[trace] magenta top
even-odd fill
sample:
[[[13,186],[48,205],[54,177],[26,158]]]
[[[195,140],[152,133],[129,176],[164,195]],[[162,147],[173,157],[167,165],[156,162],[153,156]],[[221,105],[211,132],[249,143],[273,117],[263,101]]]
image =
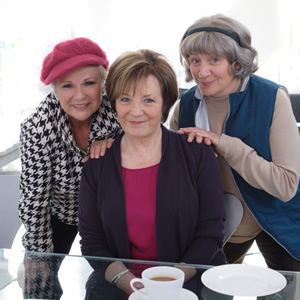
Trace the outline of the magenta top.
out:
[[[130,245],[131,257],[132,259],[145,260],[150,260],[157,261],[156,226],[156,187],[157,175],[159,164],[156,165],[139,169],[129,169],[122,167],[122,173],[125,191],[126,216],[128,233]]]

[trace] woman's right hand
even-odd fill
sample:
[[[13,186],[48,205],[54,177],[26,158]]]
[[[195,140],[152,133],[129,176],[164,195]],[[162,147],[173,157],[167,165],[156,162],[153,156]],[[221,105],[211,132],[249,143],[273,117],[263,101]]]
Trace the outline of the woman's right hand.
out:
[[[104,156],[107,148],[108,149],[111,148],[112,145],[114,141],[112,138],[108,138],[110,139],[104,140],[94,141],[91,146],[90,153],[90,155],[85,157],[84,162],[86,162],[89,158],[96,159],[100,158],[100,156]]]
[[[177,132],[180,134],[187,134],[188,136],[187,142],[191,142],[195,139],[197,143],[200,143],[204,142],[205,144],[211,146],[209,145],[217,146],[219,143],[220,139],[220,135],[217,134],[211,131],[207,131],[203,129],[196,127],[189,127],[185,128],[180,128]]]

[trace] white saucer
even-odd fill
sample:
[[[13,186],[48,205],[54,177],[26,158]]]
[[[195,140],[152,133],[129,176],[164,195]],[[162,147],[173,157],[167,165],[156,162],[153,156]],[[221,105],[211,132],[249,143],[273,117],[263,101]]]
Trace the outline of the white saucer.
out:
[[[182,289],[179,296],[178,300],[198,300],[198,299],[197,295],[190,291],[186,289],[182,288]],[[148,298],[144,297],[138,293],[136,292],[135,292],[130,295],[128,300],[144,300]],[[143,288],[142,290],[144,290]]]
[[[286,285],[286,279],[283,275],[276,271],[268,268],[241,264],[228,264],[214,267],[205,271],[202,275],[201,280],[205,286],[212,290],[226,295],[237,296],[249,296],[247,297],[256,296],[264,296],[273,294],[283,289]]]

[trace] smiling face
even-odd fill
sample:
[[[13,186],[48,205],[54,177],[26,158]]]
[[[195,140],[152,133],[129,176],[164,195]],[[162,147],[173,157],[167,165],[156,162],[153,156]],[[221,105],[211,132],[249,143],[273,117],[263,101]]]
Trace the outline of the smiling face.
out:
[[[239,80],[233,75],[230,62],[225,58],[217,56],[210,54],[198,54],[194,55],[189,55],[189,64],[191,72],[195,81],[199,87],[201,91],[205,96],[209,96],[217,98],[226,96],[233,92]]]
[[[156,77],[151,75],[146,78],[139,81],[136,85],[134,91],[133,85],[130,86],[129,90],[120,95],[116,100],[116,110],[119,122],[124,131],[125,136],[136,139],[150,139],[160,134],[161,130],[160,126],[162,117],[163,99],[160,85]]]
[[[92,115],[99,107],[101,100],[101,92],[102,80],[100,71],[98,66],[85,66],[69,73],[62,78],[53,83],[55,92],[55,94],[59,100],[62,108],[69,116],[71,123],[85,122],[89,122]]]

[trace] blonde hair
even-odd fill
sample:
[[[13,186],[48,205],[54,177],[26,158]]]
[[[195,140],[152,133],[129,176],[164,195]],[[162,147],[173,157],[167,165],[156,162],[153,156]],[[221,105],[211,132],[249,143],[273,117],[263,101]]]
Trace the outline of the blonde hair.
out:
[[[101,80],[100,84],[102,93],[105,93],[105,81],[107,77],[107,72],[104,66],[100,65],[96,67],[100,68],[99,69],[100,75],[100,82]],[[55,82],[57,81],[55,81],[50,84],[50,85],[53,91],[55,96],[56,96],[55,87]]]

